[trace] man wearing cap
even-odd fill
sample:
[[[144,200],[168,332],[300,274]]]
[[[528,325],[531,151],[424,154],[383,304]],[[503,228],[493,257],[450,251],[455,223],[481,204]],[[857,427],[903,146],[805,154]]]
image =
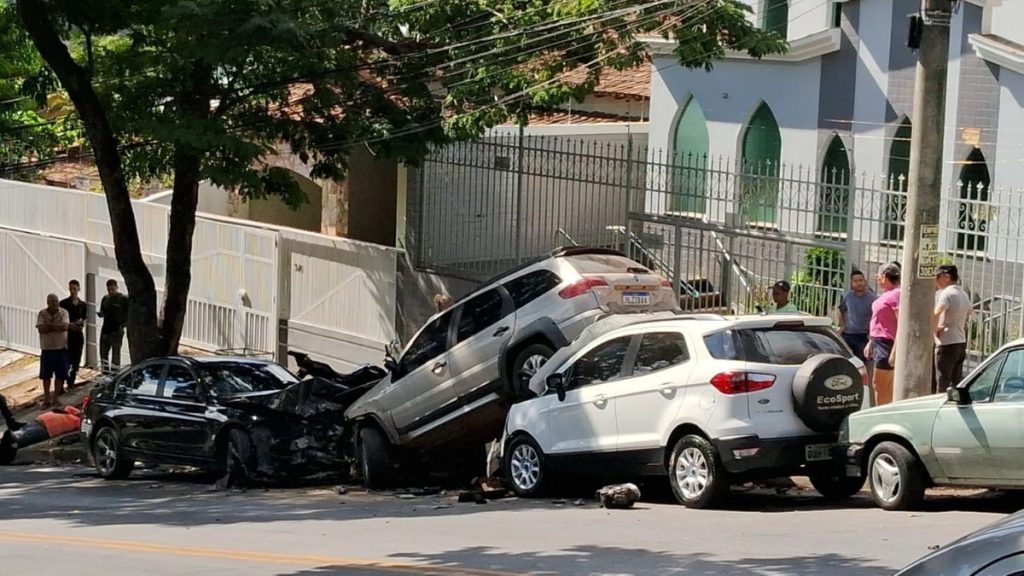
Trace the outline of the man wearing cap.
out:
[[[934,382],[937,392],[941,393],[950,387],[958,384],[962,378],[967,346],[966,325],[972,311],[971,299],[959,284],[958,268],[953,265],[944,265],[939,267],[936,276],[936,285],[938,289],[935,296],[935,306],[933,320],[935,339],[935,375]]]
[[[791,290],[791,286],[788,282],[780,280],[773,285],[772,290],[772,298],[775,304],[775,307],[772,313],[777,314],[796,313],[800,312],[794,304],[789,301],[789,295]]]

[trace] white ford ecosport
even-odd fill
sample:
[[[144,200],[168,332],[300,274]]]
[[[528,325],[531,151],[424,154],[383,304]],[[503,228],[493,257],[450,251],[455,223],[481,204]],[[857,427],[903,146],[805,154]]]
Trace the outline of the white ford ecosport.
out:
[[[839,427],[845,417],[863,406],[867,371],[831,327],[829,319],[798,315],[729,316],[662,314],[608,317],[589,327],[573,344],[557,352],[529,383],[536,397],[513,406],[508,416],[502,442],[502,474],[520,496],[539,494],[552,474],[568,471],[615,479],[667,474],[677,501],[692,508],[709,507],[726,495],[732,483],[757,479],[807,474],[816,489],[828,498],[844,498],[856,493],[864,482],[845,478],[841,460],[833,457]]]

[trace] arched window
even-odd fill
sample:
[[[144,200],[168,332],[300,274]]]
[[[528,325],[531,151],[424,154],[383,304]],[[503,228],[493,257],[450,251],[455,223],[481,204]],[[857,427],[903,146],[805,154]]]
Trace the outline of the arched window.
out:
[[[743,134],[742,145],[742,163],[741,210],[746,223],[774,227],[776,222],[776,207],[778,202],[781,147],[781,134],[775,117],[768,105],[762,102],[755,112]]]
[[[991,180],[985,157],[981,150],[975,146],[968,156],[960,172],[958,185],[960,202],[957,203],[957,237],[956,246],[958,250],[970,252],[985,252],[987,236],[989,189]]]
[[[764,0],[763,9],[762,28],[767,31],[776,33],[785,38],[787,37],[789,16],[789,6],[788,0]]]
[[[673,197],[671,205],[671,211],[687,214],[703,215],[705,211],[706,185],[706,176],[709,148],[709,136],[705,116],[696,98],[691,98],[685,106],[676,124],[673,146],[674,153],[673,164]]]
[[[834,135],[826,152],[822,168],[818,194],[816,231],[823,234],[835,235],[840,234],[845,235],[848,230],[850,207],[850,165],[848,153],[844,143],[838,135]]]
[[[912,125],[909,119],[905,119],[896,132],[891,143],[888,163],[887,182],[887,193],[884,200],[884,219],[883,240],[900,242],[904,239],[906,211],[911,149]]]

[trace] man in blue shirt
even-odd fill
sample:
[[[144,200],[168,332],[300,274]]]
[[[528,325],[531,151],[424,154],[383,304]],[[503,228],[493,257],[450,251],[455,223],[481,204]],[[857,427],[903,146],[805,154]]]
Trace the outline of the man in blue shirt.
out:
[[[867,364],[867,360],[864,355],[864,351],[869,339],[869,325],[872,314],[872,304],[878,296],[868,287],[864,274],[858,270],[854,270],[851,274],[851,290],[844,294],[839,305],[839,324],[842,337],[851,348],[856,356]]]

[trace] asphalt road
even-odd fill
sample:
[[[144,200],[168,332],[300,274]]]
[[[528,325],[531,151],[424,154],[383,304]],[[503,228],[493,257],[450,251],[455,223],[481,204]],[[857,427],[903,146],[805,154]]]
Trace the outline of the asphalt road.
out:
[[[634,510],[608,511],[592,502],[504,499],[481,504],[457,503],[453,494],[400,498],[393,494],[369,494],[354,488],[344,496],[329,487],[215,492],[196,478],[150,472],[138,474],[128,481],[105,482],[92,476],[90,468],[0,467],[0,563],[5,574],[126,574],[152,576],[175,574],[314,575],[337,574],[530,574],[873,575],[889,573],[940,545],[1015,510],[1020,499],[988,494],[973,496],[942,494],[930,498],[926,512],[886,513],[872,507],[865,494],[842,508],[826,505],[810,491],[781,496],[767,491],[736,493],[728,510],[690,511],[665,501],[640,503]]]

